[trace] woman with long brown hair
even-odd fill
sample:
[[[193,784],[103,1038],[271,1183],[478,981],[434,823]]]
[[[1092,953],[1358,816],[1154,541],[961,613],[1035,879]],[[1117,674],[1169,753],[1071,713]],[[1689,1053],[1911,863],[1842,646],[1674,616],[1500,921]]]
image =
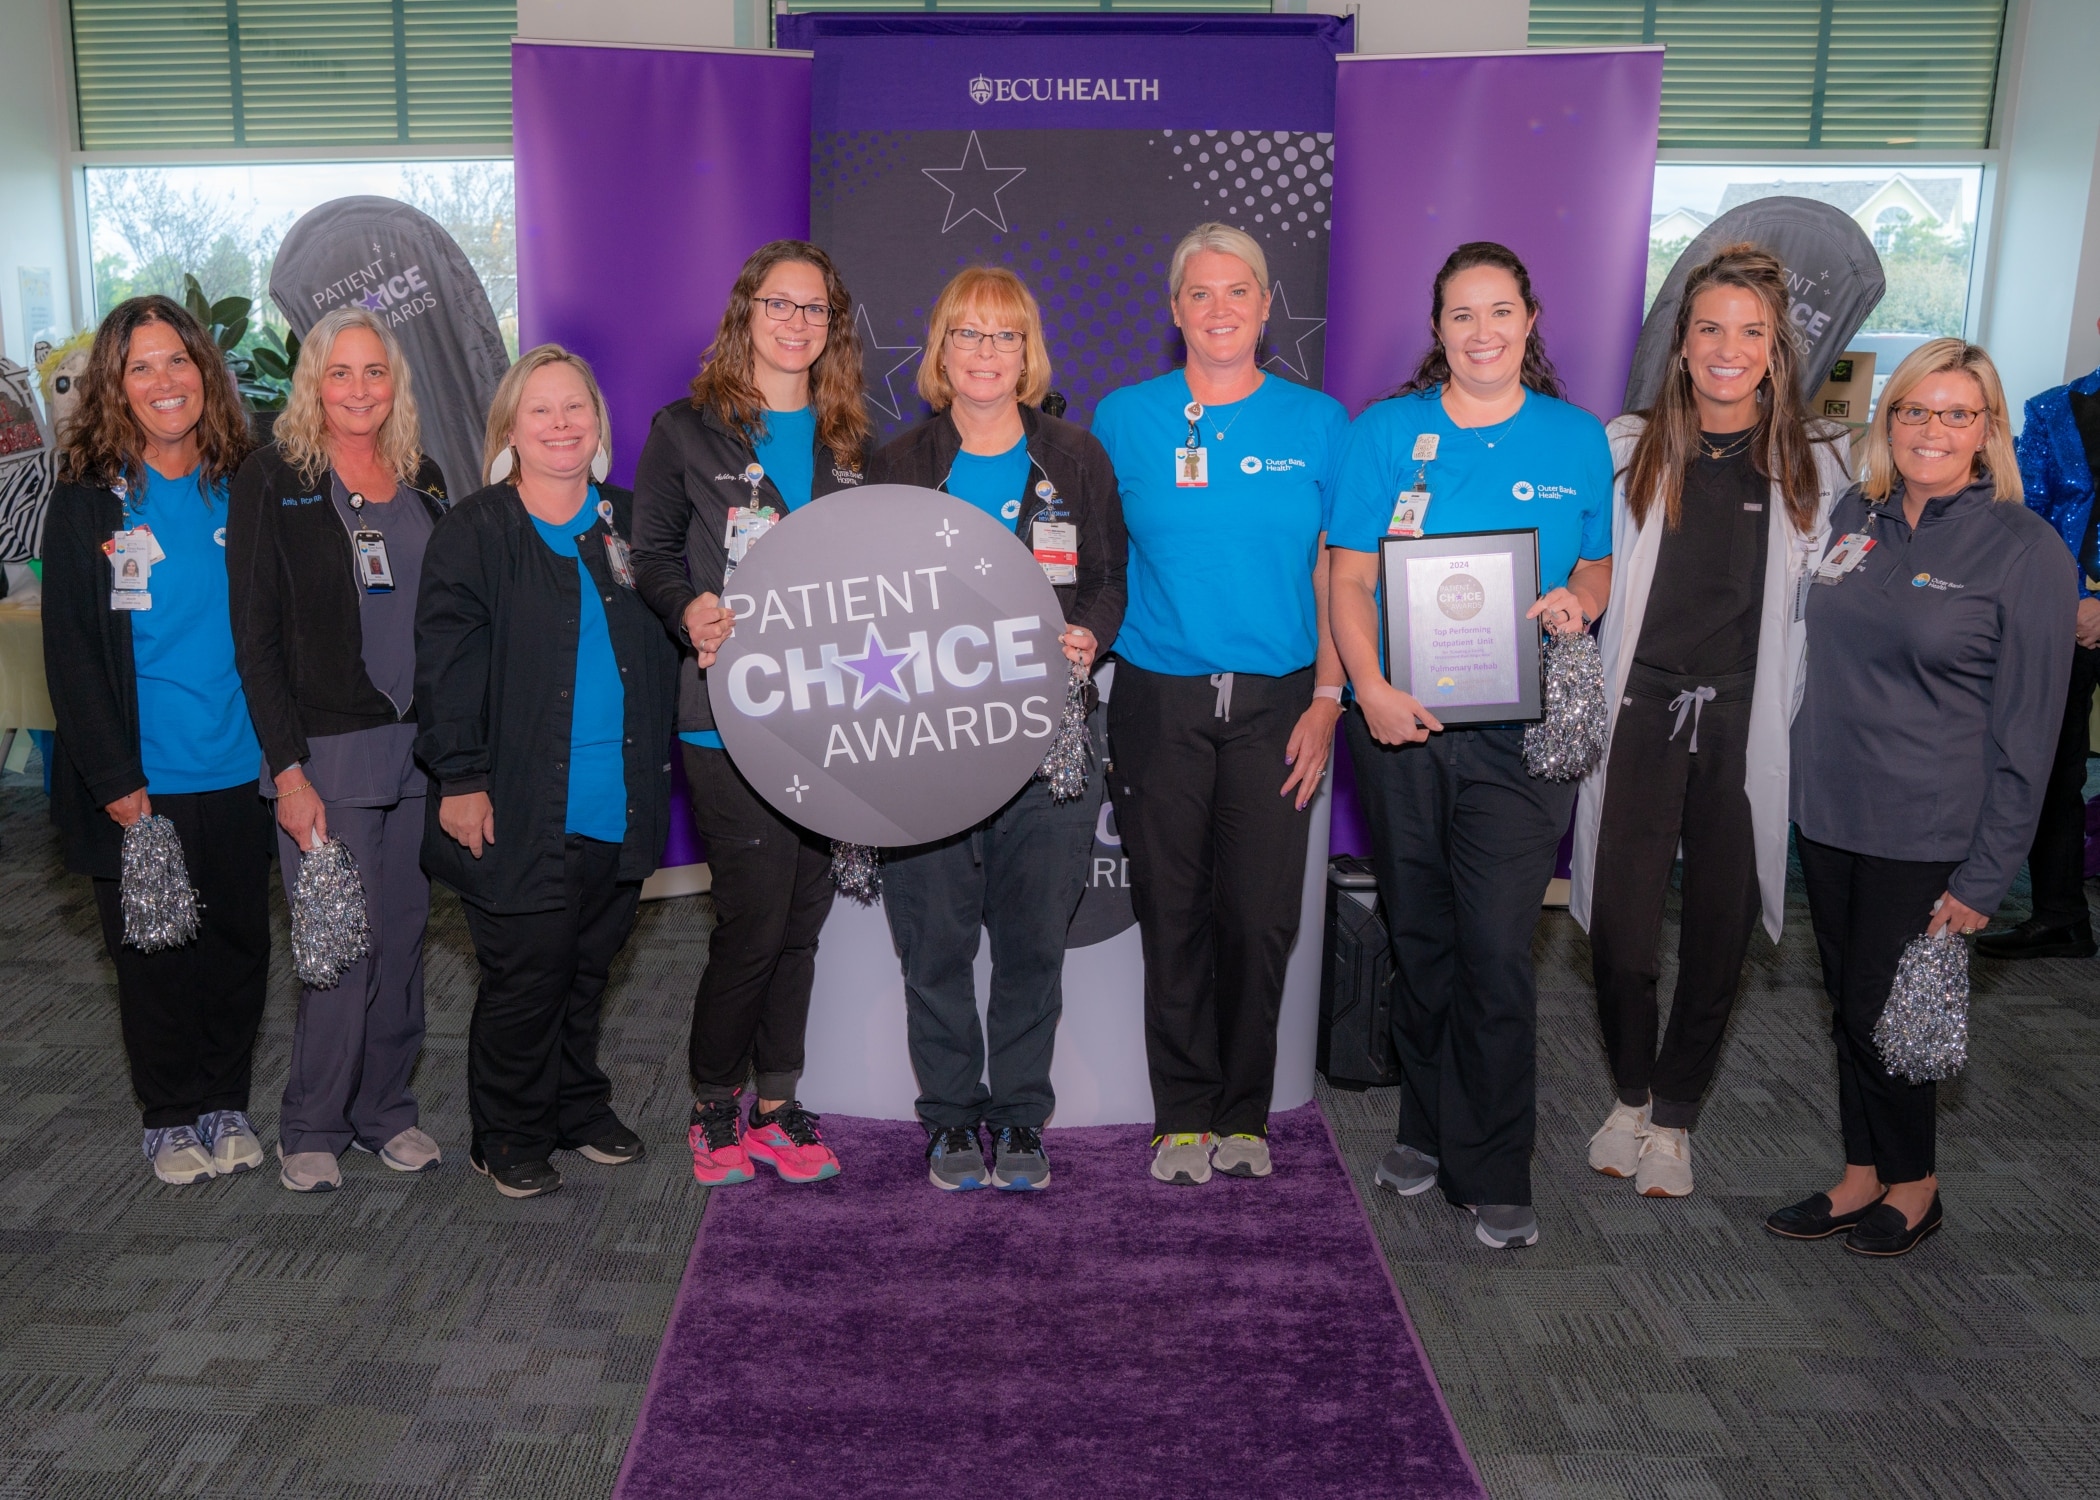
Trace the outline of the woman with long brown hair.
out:
[[[441,1148],[420,1126],[419,1104],[408,1086],[425,1036],[423,950],[430,887],[419,860],[427,782],[413,756],[416,609],[425,548],[445,506],[445,477],[422,451],[410,366],[383,317],[354,304],[329,311],[310,328],[272,444],[250,456],[234,483],[228,541],[237,658],[263,748],[262,791],[275,805],[281,878],[290,901],[302,853],[336,837],[356,860],[367,907],[369,950],[327,990],[302,987],[279,1126],[280,1184],[296,1192],[331,1191],[341,1184],[339,1158],[348,1147],[370,1152],[391,1170],[415,1174],[438,1166]]]
[[[658,411],[637,464],[635,491],[634,564],[638,588],[682,645],[677,723],[695,823],[707,844],[716,922],[696,996],[689,1060],[696,1100],[689,1132],[696,1179],[711,1186],[748,1181],[761,1160],[791,1181],[814,1181],[837,1173],[838,1162],[796,1097],[818,937],[833,900],[829,842],[783,818],[752,790],[731,762],[714,727],[704,675],[734,622],[720,596],[727,575],[778,519],[809,500],[862,483],[870,437],[851,299],[830,259],[814,244],[786,239],[761,246],[745,263],[689,396]],[[755,1071],[756,1094],[745,1130],[736,1101]]]
[[[1799,595],[1827,529],[1829,509],[1848,483],[1842,427],[1808,417],[1783,265],[1760,246],[1729,245],[1690,273],[1676,316],[1673,366],[1651,411],[1621,416],[1608,428],[1614,451],[1614,587],[1601,634],[1611,729],[1606,754],[1582,786],[1570,910],[1590,932],[1599,1017],[1618,1099],[1590,1143],[1590,1165],[1652,1197],[1682,1197],[1693,1190],[1689,1134],[1717,1064],[1752,931],[1759,917],[1776,943],[1783,922],[1787,851],[1788,725],[1799,698],[1806,640]],[[1671,1019],[1657,1051],[1659,950],[1666,891],[1682,845],[1682,941]]]
[[[269,816],[253,785],[260,751],[235,665],[224,544],[229,482],[250,447],[246,418],[224,359],[197,321],[171,298],[150,295],[120,303],[97,332],[64,448],[44,544],[44,647],[56,719],[52,808],[69,870],[92,877],[106,948],[115,966],[122,1031],[144,1128],[143,1151],[160,1180],[180,1186],[258,1167],[264,1155],[248,1117],[253,1048],[265,1000],[269,952]],[[124,944],[120,888],[122,831],[148,815],[173,822],[199,906],[199,934],[184,945],[147,954]]]

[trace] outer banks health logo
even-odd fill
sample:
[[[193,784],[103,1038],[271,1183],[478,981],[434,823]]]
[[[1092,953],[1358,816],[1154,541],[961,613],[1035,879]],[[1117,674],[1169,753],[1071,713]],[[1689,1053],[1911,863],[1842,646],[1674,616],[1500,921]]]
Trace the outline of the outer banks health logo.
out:
[[[1058,77],[992,78],[980,73],[968,81],[968,96],[979,106],[994,102],[1070,102],[1105,103],[1156,102],[1160,99],[1160,79],[1135,77],[1114,78]]]
[[[1023,787],[1042,762],[1065,700],[1069,667],[1056,640],[1064,627],[1056,596],[1032,554],[1006,525],[947,494],[910,486],[873,484],[801,506],[769,532],[739,566],[725,601],[739,617],[735,630],[706,677],[715,722],[729,754],[755,791],[791,820],[828,837],[890,848],[933,842],[981,823]]]

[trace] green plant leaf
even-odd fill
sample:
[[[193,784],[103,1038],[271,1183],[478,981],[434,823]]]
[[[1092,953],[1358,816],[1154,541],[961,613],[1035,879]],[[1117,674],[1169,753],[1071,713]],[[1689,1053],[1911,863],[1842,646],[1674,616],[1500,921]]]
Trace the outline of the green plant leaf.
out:
[[[253,306],[252,299],[239,296],[228,296],[210,305],[210,322],[216,324],[231,325],[237,322],[245,323]]]
[[[218,334],[218,341],[222,349],[232,351],[238,346],[248,329],[248,320],[244,315],[234,322],[221,328]]]
[[[250,358],[255,367],[263,376],[276,381],[288,381],[291,376],[291,370],[281,354],[268,346],[259,344],[250,354]]]

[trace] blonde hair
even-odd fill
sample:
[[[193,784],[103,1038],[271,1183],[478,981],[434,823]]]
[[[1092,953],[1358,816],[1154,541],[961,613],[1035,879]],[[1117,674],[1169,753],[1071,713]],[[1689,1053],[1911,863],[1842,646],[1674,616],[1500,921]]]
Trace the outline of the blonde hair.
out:
[[[1894,408],[1933,375],[1956,372],[1966,373],[1976,381],[1984,400],[1987,434],[1975,461],[1992,476],[1995,501],[2022,501],[2023,489],[2002,382],[1986,350],[1957,338],[1941,338],[1925,343],[1908,355],[1888,378],[1871,421],[1856,443],[1862,493],[1872,501],[1887,500],[1899,476],[1894,464],[1892,426]]]
[[[422,462],[418,411],[412,389],[411,371],[399,342],[378,314],[357,305],[329,311],[313,325],[303,343],[286,407],[274,426],[273,436],[283,457],[307,483],[314,483],[329,466],[325,413],[320,392],[322,376],[340,336],[355,327],[371,332],[380,342],[393,384],[392,408],[377,433],[376,450],[379,460],[402,483],[412,482]]]
[[[1017,325],[1024,335],[1023,362],[1016,397],[1021,404],[1038,405],[1049,390],[1052,371],[1039,306],[1024,282],[1013,271],[999,267],[968,267],[954,276],[940,292],[930,316],[926,348],[915,380],[918,393],[937,412],[953,404],[955,393],[945,369],[948,333],[967,315],[976,314],[989,322]]]
[[[1271,285],[1265,254],[1258,241],[1243,230],[1218,222],[1205,222],[1190,230],[1176,246],[1169,263],[1170,300],[1177,298],[1184,282],[1188,263],[1198,252],[1209,251],[1239,258],[1249,267],[1264,296],[1268,295]]]
[[[554,364],[566,364],[578,373],[590,397],[598,426],[599,450],[609,462],[611,454],[609,416],[602,392],[587,361],[556,343],[545,343],[524,352],[504,375],[490,406],[482,458],[482,476],[488,475],[500,454],[510,447],[510,436],[527,382],[536,371]],[[516,486],[519,478],[519,466],[514,459],[504,481]]]

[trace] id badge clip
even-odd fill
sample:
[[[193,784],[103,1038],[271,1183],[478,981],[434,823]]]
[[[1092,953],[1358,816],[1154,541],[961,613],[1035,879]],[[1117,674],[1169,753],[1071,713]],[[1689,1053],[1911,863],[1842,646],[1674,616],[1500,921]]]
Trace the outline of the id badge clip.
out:
[[[617,582],[630,590],[635,590],[636,584],[631,559],[631,549],[628,542],[608,530],[604,536],[604,541],[608,565]]]
[[[1817,584],[1834,585],[1859,566],[1876,545],[1875,539],[1867,534],[1855,532],[1844,535],[1816,570],[1814,577]]]
[[[1032,525],[1032,549],[1049,582],[1054,585],[1072,585],[1077,583],[1078,533],[1075,523],[1037,520]]]
[[[359,530],[352,535],[360,580],[367,594],[384,594],[393,592],[395,583],[383,533],[367,530]]]
[[[1175,484],[1177,488],[1202,488],[1208,485],[1208,450],[1199,444],[1198,425],[1205,409],[1193,400],[1185,406],[1183,414],[1188,422],[1188,435],[1185,445],[1175,450],[1174,459]]]
[[[112,583],[110,606],[113,610],[140,611],[151,609],[150,576],[153,564],[165,556],[147,528],[142,527],[116,532],[104,548],[112,563]]]
[[[1423,537],[1432,494],[1425,486],[1424,476],[1419,471],[1412,487],[1400,493],[1395,502],[1388,528],[1389,535],[1411,538]]]
[[[725,535],[725,581],[750,550],[776,523],[777,517],[772,506],[733,506],[729,512]]]

